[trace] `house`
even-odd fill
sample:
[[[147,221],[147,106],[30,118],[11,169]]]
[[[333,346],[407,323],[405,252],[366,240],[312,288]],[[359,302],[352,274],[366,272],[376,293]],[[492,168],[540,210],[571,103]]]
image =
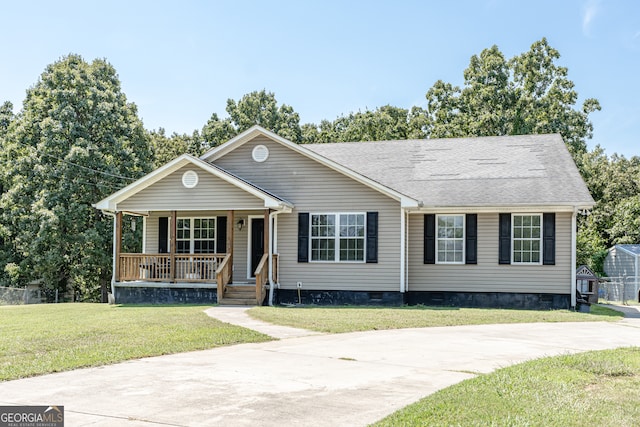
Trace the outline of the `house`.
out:
[[[594,203],[560,135],[538,135],[298,145],[260,127],[255,126],[198,158],[183,155],[94,205],[114,218],[114,273],[112,289],[116,302],[177,302],[359,304],[441,304],[463,306],[524,307],[572,307],[576,305],[576,215]],[[120,253],[123,214],[144,217],[142,254]]]
[[[640,275],[640,244],[619,244],[610,248],[604,262],[603,268],[605,273],[608,277],[606,286],[607,292],[607,299],[620,301],[629,300],[635,300],[639,298],[640,283],[639,279]]]

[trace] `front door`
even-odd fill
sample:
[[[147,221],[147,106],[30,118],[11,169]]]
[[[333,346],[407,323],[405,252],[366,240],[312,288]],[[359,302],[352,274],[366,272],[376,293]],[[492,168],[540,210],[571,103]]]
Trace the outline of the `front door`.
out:
[[[251,264],[250,277],[255,277],[255,271],[264,253],[264,218],[251,218]]]

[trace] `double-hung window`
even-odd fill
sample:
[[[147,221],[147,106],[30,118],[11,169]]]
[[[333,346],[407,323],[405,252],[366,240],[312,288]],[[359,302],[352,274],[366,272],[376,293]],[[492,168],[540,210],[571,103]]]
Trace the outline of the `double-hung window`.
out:
[[[215,218],[178,218],[177,222],[176,249],[177,253],[215,253],[216,222]]]
[[[436,247],[437,249],[437,263],[448,264],[463,264],[465,259],[464,254],[465,235],[464,224],[464,215],[437,215]]]
[[[338,213],[336,214],[311,214],[310,240],[311,252],[311,261],[352,262],[365,262],[365,213]]]
[[[541,264],[542,235],[542,214],[512,214],[512,264]]]

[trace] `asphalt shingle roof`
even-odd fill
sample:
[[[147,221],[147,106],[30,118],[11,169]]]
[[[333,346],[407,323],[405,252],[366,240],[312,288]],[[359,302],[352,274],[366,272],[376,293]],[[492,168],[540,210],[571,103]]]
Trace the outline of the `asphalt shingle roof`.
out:
[[[591,206],[594,202],[560,134],[535,135],[413,140],[344,143],[308,144],[304,147],[396,191],[423,202],[424,206],[445,207],[520,205],[564,205]]]

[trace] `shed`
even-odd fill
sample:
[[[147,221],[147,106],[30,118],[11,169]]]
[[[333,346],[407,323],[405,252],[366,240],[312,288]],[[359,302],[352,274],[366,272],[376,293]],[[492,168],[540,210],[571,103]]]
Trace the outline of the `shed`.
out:
[[[612,282],[616,282],[621,284],[624,290],[624,299],[635,299],[638,297],[640,272],[640,244],[619,244],[610,248],[604,262],[604,271]]]
[[[598,303],[598,284],[599,278],[592,270],[585,265],[581,265],[576,272],[576,289],[588,303]]]

